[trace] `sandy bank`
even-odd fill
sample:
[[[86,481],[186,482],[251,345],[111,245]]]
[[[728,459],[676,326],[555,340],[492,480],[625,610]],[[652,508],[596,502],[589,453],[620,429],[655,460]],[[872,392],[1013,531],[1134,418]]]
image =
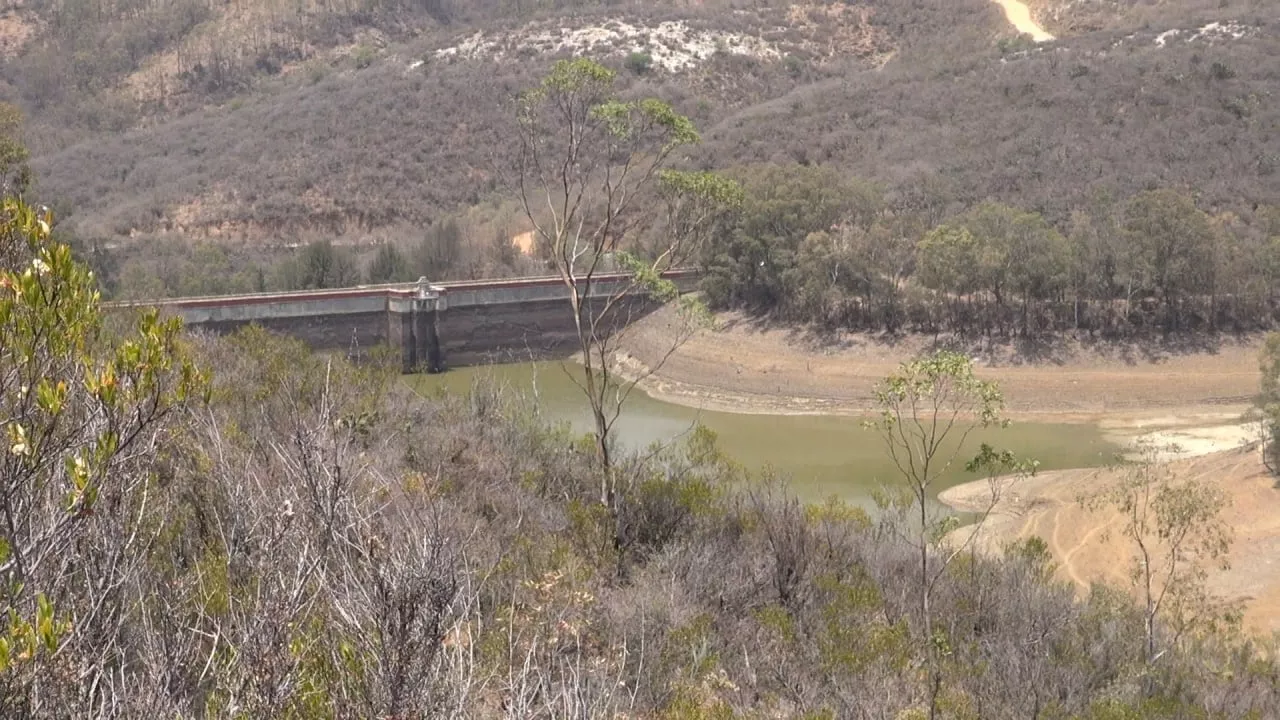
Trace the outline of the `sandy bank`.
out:
[[[1093,582],[1105,582],[1120,588],[1130,587],[1128,574],[1134,559],[1133,547],[1118,535],[1123,519],[1113,507],[1087,508],[1080,500],[1096,495],[1119,480],[1121,469],[1108,468],[1048,472],[1006,486],[1000,504],[980,530],[978,548],[995,553],[1011,542],[1036,536],[1046,542],[1058,565],[1058,577],[1075,585],[1083,595]],[[1176,479],[1193,479],[1215,484],[1226,492],[1230,502],[1222,517],[1235,534],[1227,570],[1212,569],[1208,587],[1219,597],[1244,602],[1246,629],[1266,633],[1280,630],[1280,511],[1280,493],[1275,479],[1265,471],[1256,447],[1243,447],[1172,461],[1169,467]],[[972,511],[984,510],[991,492],[984,481],[957,486],[940,493],[942,501],[958,509]],[[965,528],[956,532],[955,541],[962,541],[975,528]]]
[[[1030,35],[1034,42],[1039,43],[1054,40],[1054,36],[1043,29],[1039,24],[1035,22],[1027,5],[1019,0],[993,0],[1002,8],[1009,23],[1021,33]]]
[[[883,338],[861,334],[817,339],[801,331],[764,327],[738,314],[720,314],[716,330],[701,330],[664,360],[680,322],[665,308],[632,326],[620,343],[619,366],[633,378],[657,367],[640,385],[646,392],[662,400],[711,410],[777,414],[811,413],[856,414],[872,408],[873,386],[905,361],[930,351],[936,343],[930,337]],[[1077,343],[1038,349],[1032,357],[999,346],[975,353],[980,375],[999,380],[1011,415],[1016,418],[1062,421],[1107,421],[1122,433],[1227,424],[1245,411],[1259,383],[1257,359],[1262,337],[1251,336],[1197,348],[1161,348],[1109,345],[1090,347]]]

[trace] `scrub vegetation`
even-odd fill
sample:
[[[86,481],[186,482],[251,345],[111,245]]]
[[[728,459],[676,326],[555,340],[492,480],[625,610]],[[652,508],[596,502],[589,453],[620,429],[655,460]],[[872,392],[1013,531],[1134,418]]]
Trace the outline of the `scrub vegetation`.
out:
[[[601,464],[593,441],[544,424],[525,401],[481,384],[465,396],[413,397],[389,367],[312,355],[297,343],[249,330],[235,337],[179,339],[174,324],[103,317],[86,271],[48,232],[48,217],[17,201],[6,201],[0,243],[0,408],[6,425],[0,489],[4,624],[0,634],[0,711],[11,717],[612,717],[1263,718],[1280,708],[1272,647],[1235,631],[1231,613],[1208,602],[1192,617],[1182,602],[1136,604],[1124,590],[1095,586],[1083,601],[1057,579],[1044,544],[1033,538],[994,556],[951,550],[890,512],[877,519],[834,501],[812,508],[799,505],[779,479],[748,474],[717,451],[714,435],[699,429],[682,444],[635,455],[617,452],[609,466],[629,488],[607,509],[599,499]],[[987,406],[998,399],[994,386],[969,382],[961,357],[945,356],[885,381],[886,408],[948,406],[948,387]],[[1193,531],[1207,526],[1213,505],[1167,517],[1157,496],[1154,525],[1134,525],[1144,543],[1190,516]]]
[[[969,357],[945,352],[904,365],[878,388],[876,427],[903,474],[876,517],[838,501],[802,506],[779,477],[747,471],[720,452],[713,434],[697,427],[679,444],[626,453],[611,435],[609,357],[580,327],[584,352],[599,352],[590,437],[546,423],[531,400],[480,384],[464,396],[415,396],[376,355],[357,366],[252,328],[230,337],[187,336],[154,313],[104,315],[101,292],[135,296],[555,270],[575,293],[607,261],[652,284],[677,255],[704,265],[710,302],[817,326],[1031,337],[1068,330],[1114,336],[1265,327],[1275,321],[1280,215],[1274,208],[1274,37],[1258,30],[1261,4],[1166,3],[1179,34],[1132,27],[1132,12],[1098,3],[1087,16],[1110,29],[1046,47],[1012,35],[986,0],[810,4],[555,3],[515,0],[233,5],[30,1],[2,27],[23,41],[0,64],[0,93],[24,107],[34,186],[14,111],[0,113],[0,610],[0,717],[383,718],[1035,718],[1069,720],[1265,718],[1280,715],[1280,670],[1273,641],[1241,632],[1239,610],[1204,591],[1205,570],[1232,542],[1212,486],[1171,482],[1155,464],[1138,464],[1102,501],[1125,515],[1118,537],[1138,556],[1129,587],[1091,586],[1084,595],[1058,579],[1047,543],[1034,537],[986,554],[926,510],[939,469],[954,462],[938,438],[1002,422],[999,385],[975,378]],[[474,33],[563,19],[602,24],[618,12],[762,35],[786,19],[768,54],[721,51],[679,72],[631,59],[644,48],[611,47],[605,62],[552,60],[514,39],[499,58],[443,53]],[[988,446],[967,465],[990,483],[992,501],[1035,463]],[[1275,459],[1275,342],[1268,343],[1259,402]],[[612,172],[642,162],[659,182],[639,188]],[[1214,10],[1240,30],[1205,35],[1198,14]],[[516,190],[521,179],[543,188],[551,217]],[[516,254],[509,239],[533,225],[533,253]]]

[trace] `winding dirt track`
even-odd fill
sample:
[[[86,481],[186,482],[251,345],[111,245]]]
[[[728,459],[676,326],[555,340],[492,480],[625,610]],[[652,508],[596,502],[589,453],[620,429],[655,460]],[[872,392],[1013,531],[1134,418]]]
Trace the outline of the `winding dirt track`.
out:
[[[1045,542],[1058,564],[1059,577],[1074,584],[1081,594],[1087,593],[1093,583],[1104,582],[1116,587],[1127,587],[1134,559],[1132,546],[1118,536],[1124,519],[1114,507],[1086,507],[1082,500],[1097,495],[1121,478],[1119,469],[1053,471],[1007,487],[1006,498],[989,519],[976,542],[984,551],[997,552],[1009,543],[1037,536]],[[1265,633],[1280,629],[1280,563],[1275,560],[1280,543],[1280,489],[1266,471],[1255,448],[1240,448],[1172,462],[1168,465],[1174,478],[1215,484],[1227,493],[1230,505],[1223,511],[1223,519],[1235,534],[1227,568],[1210,571],[1209,586],[1219,597],[1244,603],[1246,628]],[[972,483],[945,491],[941,500],[963,510],[980,510],[989,493],[986,483]]]

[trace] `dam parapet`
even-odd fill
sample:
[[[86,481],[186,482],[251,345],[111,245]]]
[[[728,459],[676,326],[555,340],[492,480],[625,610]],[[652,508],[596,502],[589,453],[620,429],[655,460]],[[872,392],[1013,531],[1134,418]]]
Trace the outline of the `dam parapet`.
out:
[[[158,307],[163,313],[181,317],[186,327],[222,334],[250,324],[298,338],[316,350],[358,353],[382,346],[399,352],[404,372],[438,372],[450,365],[467,365],[490,361],[549,357],[576,349],[577,334],[568,289],[558,276],[432,283],[424,278],[415,283],[360,286],[350,288],[165,299],[153,301],[107,303],[108,308]],[[621,295],[606,325],[619,326],[643,316],[660,305],[628,274],[597,275],[592,284],[587,303]],[[693,290],[698,279],[695,271],[677,270],[663,274],[683,292]]]

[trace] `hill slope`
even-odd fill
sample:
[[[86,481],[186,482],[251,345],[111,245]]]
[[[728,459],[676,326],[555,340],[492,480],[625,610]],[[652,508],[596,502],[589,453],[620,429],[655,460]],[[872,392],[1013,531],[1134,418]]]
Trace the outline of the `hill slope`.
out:
[[[1280,73],[1280,43],[1273,10],[1260,0],[1229,5],[1191,0],[1163,3],[1158,12],[1124,3],[1031,3],[1032,10],[1058,38],[1039,45],[1013,31],[1000,7],[985,0],[871,0],[857,4],[755,4],[748,10],[728,1],[684,5],[570,3],[567,10],[518,13],[505,3],[429,3],[423,6],[311,10],[291,20],[268,4],[206,13],[194,26],[175,25],[139,54],[129,74],[101,72],[84,94],[61,83],[45,97],[30,70],[43,54],[37,38],[57,37],[48,7],[28,7],[33,35],[0,73],[30,113],[41,196],[67,209],[67,226],[83,237],[114,243],[136,237],[234,238],[265,246],[318,235],[345,241],[408,231],[480,201],[510,196],[511,96],[534,81],[554,57],[583,52],[621,68],[629,52],[644,51],[656,61],[653,70],[625,73],[628,93],[661,94],[700,123],[706,141],[685,162],[719,168],[760,161],[828,163],[883,184],[898,203],[929,202],[950,213],[987,197],[1022,205],[1059,218],[1100,190],[1121,194],[1157,185],[1193,187],[1206,205],[1247,209],[1280,191],[1280,117],[1273,88]],[[208,56],[181,49],[220,34],[241,38],[241,48],[268,48],[267,56],[241,51],[232,82],[213,82]],[[137,99],[139,72],[181,88],[158,101]],[[86,120],[84,108],[118,107],[132,91],[131,110],[114,123]],[[277,18],[263,37],[232,31],[258,16]]]

